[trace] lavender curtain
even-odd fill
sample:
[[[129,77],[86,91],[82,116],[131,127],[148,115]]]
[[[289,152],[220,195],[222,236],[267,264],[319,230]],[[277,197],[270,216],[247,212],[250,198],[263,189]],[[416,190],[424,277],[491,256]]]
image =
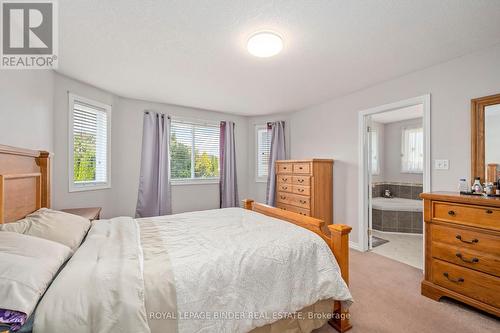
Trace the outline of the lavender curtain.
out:
[[[236,164],[236,160],[234,130],[235,125],[234,122],[228,121],[224,121],[220,123],[220,180],[219,184],[220,190],[220,208],[235,207],[239,207],[239,202],[237,185]]]
[[[136,217],[147,217],[171,214],[171,198],[169,154],[170,126],[170,118],[163,114],[150,111],[145,111],[143,119],[143,133],[142,144],[141,165],[138,196],[136,210]]]
[[[285,121],[275,121],[277,122],[268,123],[268,127],[270,127],[271,131],[271,144],[270,153],[268,174],[266,196],[266,204],[273,206],[275,205],[275,197],[276,177],[275,166],[277,160],[282,160],[286,158],[285,153],[285,131],[284,133]]]

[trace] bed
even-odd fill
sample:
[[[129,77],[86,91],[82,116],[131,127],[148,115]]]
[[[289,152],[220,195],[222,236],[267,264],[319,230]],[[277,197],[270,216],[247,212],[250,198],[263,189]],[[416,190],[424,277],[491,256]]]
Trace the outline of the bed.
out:
[[[141,219],[121,217],[93,222],[84,240],[61,269],[39,302],[34,313],[34,332],[70,331],[75,332],[249,332],[257,333],[274,332],[308,332],[328,322],[341,333],[351,328],[348,307],[352,300],[348,287],[348,237],[351,227],[338,224],[328,226],[329,234],[323,233],[321,220],[285,211],[246,199],[242,208],[221,209]],[[0,223],[14,222],[43,207],[50,207],[50,155],[46,152],[28,150],[0,145]]]

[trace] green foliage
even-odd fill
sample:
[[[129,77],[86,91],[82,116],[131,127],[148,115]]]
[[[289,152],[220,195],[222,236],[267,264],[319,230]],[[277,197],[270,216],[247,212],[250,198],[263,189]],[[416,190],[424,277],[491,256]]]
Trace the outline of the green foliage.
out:
[[[188,146],[178,141],[174,133],[172,134],[170,142],[171,178],[174,179],[191,178],[191,147]],[[195,163],[194,168],[195,178],[211,178],[219,176],[219,157],[204,152],[200,154],[198,151],[195,151]]]
[[[90,135],[82,133],[74,136],[74,182],[91,181],[95,180],[96,174],[96,140],[95,136]]]
[[[171,179],[187,178],[191,178],[191,149],[186,145],[177,141],[175,134],[172,134],[170,142],[170,146],[171,174]]]
[[[211,178],[219,176],[218,165],[218,157],[213,155],[209,155],[204,151],[201,155],[197,152],[195,156],[195,178]]]

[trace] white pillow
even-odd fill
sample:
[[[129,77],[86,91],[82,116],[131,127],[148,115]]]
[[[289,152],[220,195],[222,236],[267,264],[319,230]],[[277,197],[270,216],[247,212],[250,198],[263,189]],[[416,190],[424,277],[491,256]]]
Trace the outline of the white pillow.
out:
[[[4,309],[22,312],[30,316],[39,300],[46,290],[61,266],[70,256],[72,252],[70,248],[64,245],[51,241],[14,232],[0,232],[0,309]]]
[[[0,230],[20,233],[53,241],[67,246],[74,251],[79,247],[91,224],[89,220],[77,215],[67,213],[46,208],[42,208],[37,211],[29,215],[24,219],[11,223],[0,224]]]

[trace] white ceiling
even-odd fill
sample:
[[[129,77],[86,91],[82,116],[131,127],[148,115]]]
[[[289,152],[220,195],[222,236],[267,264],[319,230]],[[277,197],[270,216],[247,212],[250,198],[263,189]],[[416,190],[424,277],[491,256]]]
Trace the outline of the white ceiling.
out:
[[[297,110],[417,70],[500,43],[500,0],[381,0],[373,1],[317,0],[311,1],[273,0],[214,0],[210,1],[190,0],[163,1],[143,0],[59,0],[60,40],[59,72],[122,96],[240,114],[254,115]],[[267,29],[281,33],[285,43],[283,53],[271,58],[256,58],[246,52],[246,40],[254,32]]]
[[[406,107],[391,111],[384,112],[372,115],[371,119],[376,122],[385,124],[395,122],[412,119],[423,117],[423,105],[421,104],[412,106]]]

